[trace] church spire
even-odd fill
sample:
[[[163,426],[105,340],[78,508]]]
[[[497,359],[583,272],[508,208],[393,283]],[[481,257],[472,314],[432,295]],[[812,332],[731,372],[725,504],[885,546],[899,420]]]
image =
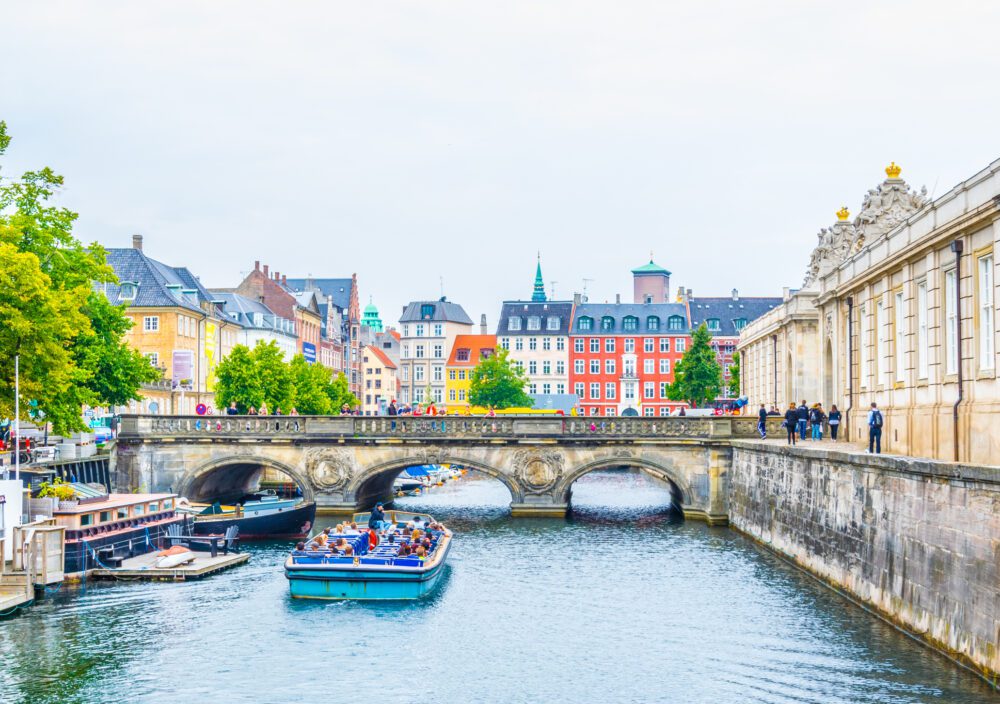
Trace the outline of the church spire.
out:
[[[547,300],[545,292],[544,281],[542,275],[540,263],[540,253],[539,251],[532,297],[532,302],[544,302]]]

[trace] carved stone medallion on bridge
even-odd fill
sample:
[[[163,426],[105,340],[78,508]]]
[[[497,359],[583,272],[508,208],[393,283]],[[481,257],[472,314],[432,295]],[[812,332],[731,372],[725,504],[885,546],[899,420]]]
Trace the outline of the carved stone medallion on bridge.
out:
[[[512,463],[515,473],[524,485],[526,493],[533,494],[541,494],[553,487],[564,472],[564,457],[562,453],[552,450],[534,449],[521,449],[514,453]]]
[[[326,489],[340,488],[347,483],[355,470],[356,465],[353,453],[343,449],[336,448],[332,449],[316,449],[308,451],[305,462],[306,470],[310,479],[317,488]]]

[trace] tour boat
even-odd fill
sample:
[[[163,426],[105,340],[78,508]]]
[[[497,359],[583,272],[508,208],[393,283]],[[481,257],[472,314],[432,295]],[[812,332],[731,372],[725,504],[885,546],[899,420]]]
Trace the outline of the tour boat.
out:
[[[58,524],[66,528],[64,571],[68,578],[78,577],[90,569],[117,566],[121,560],[160,549],[168,528],[173,525],[180,525],[183,533],[188,519],[176,512],[176,494],[109,494],[85,484],[73,483],[76,499],[62,502],[51,514]]]
[[[251,495],[239,503],[232,505],[191,503],[182,498],[177,508],[193,518],[193,535],[225,534],[227,528],[234,525],[238,527],[240,539],[285,539],[302,538],[309,534],[315,518],[316,504],[297,498],[283,499],[271,490]]]
[[[378,532],[379,543],[372,548],[368,531],[329,535],[332,542],[343,536],[352,548],[353,556],[342,556],[325,548],[292,551],[284,564],[292,598],[332,600],[404,600],[421,598],[431,593],[440,581],[451,544],[452,532],[446,528],[434,536],[431,551],[425,559],[398,556],[399,547],[410,540],[401,533],[408,522],[418,519],[425,524],[435,522],[429,515],[394,511],[387,513],[390,526]],[[369,513],[354,515],[354,521],[360,526],[367,526]]]

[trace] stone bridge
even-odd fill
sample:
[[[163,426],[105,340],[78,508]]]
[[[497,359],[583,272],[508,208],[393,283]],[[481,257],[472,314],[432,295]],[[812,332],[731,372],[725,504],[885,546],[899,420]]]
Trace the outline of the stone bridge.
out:
[[[237,417],[123,416],[113,460],[113,481],[118,491],[171,491],[196,499],[241,494],[254,488],[264,468],[285,472],[324,513],[348,513],[369,508],[376,500],[391,502],[393,481],[408,465],[453,463],[490,475],[506,485],[511,494],[513,515],[563,516],[569,507],[573,482],[589,472],[612,467],[636,467],[669,483],[674,501],[688,517],[724,524],[728,516],[728,473],[731,461],[731,439],[755,437],[756,419],[747,417],[672,417],[662,418],[501,416],[494,418],[464,417]]]

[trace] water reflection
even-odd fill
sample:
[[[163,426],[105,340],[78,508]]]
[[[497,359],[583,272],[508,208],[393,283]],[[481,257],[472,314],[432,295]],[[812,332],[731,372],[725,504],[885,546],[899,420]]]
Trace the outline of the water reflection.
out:
[[[535,702],[995,702],[988,686],[934,655],[729,530],[678,520],[666,487],[636,473],[602,472],[586,476],[575,485],[570,519],[510,519],[508,490],[498,482],[473,476],[400,502],[402,508],[428,511],[447,521],[458,533],[444,581],[431,599],[410,603],[307,602],[290,599],[281,567],[287,544],[258,544],[248,565],[201,582],[182,584],[123,583],[62,590],[20,617],[0,623],[0,698],[3,702],[222,701]]]

